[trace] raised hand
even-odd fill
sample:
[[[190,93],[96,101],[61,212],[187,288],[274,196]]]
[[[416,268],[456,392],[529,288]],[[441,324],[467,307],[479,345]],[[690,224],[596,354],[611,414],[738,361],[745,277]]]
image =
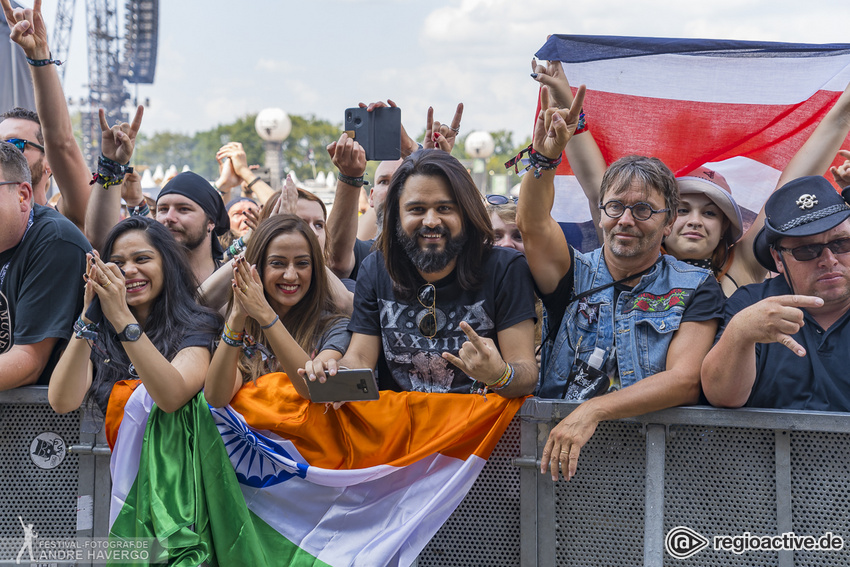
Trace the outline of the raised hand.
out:
[[[121,196],[127,205],[133,207],[142,205],[145,200],[142,189],[141,182],[141,177],[136,171],[125,173],[123,184],[121,184]]]
[[[330,144],[326,148],[334,164],[341,174],[352,177],[360,177],[364,174],[366,167],[366,158],[365,151],[360,144],[353,139],[349,138],[347,134],[343,133],[337,141]]]
[[[88,281],[99,298],[104,316],[117,328],[117,322],[129,312],[126,300],[125,278],[118,266],[114,263],[104,263],[96,252],[87,256],[90,268]]]
[[[418,143],[410,137],[402,124],[401,127],[401,138],[400,142],[401,146],[401,157],[405,158],[417,150],[418,150]],[[368,104],[363,103],[359,103],[359,108],[366,108],[368,113],[377,108],[387,107],[398,108],[397,104],[388,98],[387,103],[380,101]]]
[[[429,107],[426,116],[426,125],[425,138],[423,142],[423,148],[438,148],[450,153],[455,145],[456,137],[459,132],[463,113],[463,103],[459,103],[450,125],[442,124],[438,121],[433,121],[433,107]]]
[[[585,86],[581,85],[578,90],[575,99],[570,107],[561,109],[550,107],[550,100],[549,89],[546,85],[541,88],[541,108],[534,129],[532,148],[543,156],[552,159],[557,159],[561,154],[575,131],[577,127],[585,93]]]
[[[10,39],[21,47],[29,58],[38,60],[50,58],[46,27],[41,12],[41,0],[34,0],[33,9],[18,8],[12,9],[10,0],[0,0],[8,24],[11,31]]]
[[[840,150],[839,155],[845,158],[845,162],[841,165],[836,167],[836,166],[831,167],[830,170],[836,183],[842,188],[850,187],[850,151],[846,150]]]
[[[462,344],[457,357],[448,352],[443,352],[442,357],[457,367],[469,376],[486,384],[496,383],[505,370],[507,364],[502,358],[493,340],[486,337],[480,337],[467,322],[460,322],[460,329],[466,334],[468,340]]]
[[[134,151],[136,138],[142,122],[144,107],[139,105],[131,124],[119,122],[110,128],[106,120],[104,109],[99,109],[99,119],[102,136],[102,152],[105,157],[121,164],[128,164]]]
[[[235,259],[233,266],[233,292],[235,300],[239,303],[245,314],[258,322],[261,326],[269,324],[275,318],[276,314],[269,304],[265,296],[262,282],[255,266],[249,266],[245,258],[240,256]]]
[[[567,108],[571,106],[574,98],[567,78],[559,61],[549,61],[545,66],[534,59],[531,60],[532,71],[532,78],[541,84],[549,88],[552,106],[558,108]]]
[[[225,157],[230,159],[230,165],[235,173],[243,180],[250,180],[253,176],[252,172],[247,160],[247,156],[242,144],[239,142],[230,142],[222,147],[216,154],[216,158],[220,163]]]

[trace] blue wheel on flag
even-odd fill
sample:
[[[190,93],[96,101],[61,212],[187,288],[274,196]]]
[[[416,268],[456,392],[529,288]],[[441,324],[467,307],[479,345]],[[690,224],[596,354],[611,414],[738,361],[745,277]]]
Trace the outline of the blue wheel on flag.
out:
[[[296,461],[285,448],[273,440],[250,428],[229,406],[224,408],[209,408],[224,443],[240,484],[256,488],[271,486],[288,480],[296,476],[305,478],[308,465]]]

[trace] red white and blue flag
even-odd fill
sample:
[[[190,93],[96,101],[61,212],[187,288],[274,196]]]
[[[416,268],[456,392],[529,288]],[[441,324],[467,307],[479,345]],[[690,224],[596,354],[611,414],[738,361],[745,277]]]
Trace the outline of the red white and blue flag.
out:
[[[757,212],[777,182],[782,170],[850,82],[850,44],[813,45],[747,41],[564,35],[552,35],[536,54],[539,60],[560,61],[572,86],[587,85],[584,107],[588,126],[608,163],[631,153],[660,157],[679,176],[704,163],[725,176],[739,205]],[[555,216],[558,221],[578,222],[588,219],[586,200],[565,161],[559,170]],[[842,147],[850,147],[849,138]]]

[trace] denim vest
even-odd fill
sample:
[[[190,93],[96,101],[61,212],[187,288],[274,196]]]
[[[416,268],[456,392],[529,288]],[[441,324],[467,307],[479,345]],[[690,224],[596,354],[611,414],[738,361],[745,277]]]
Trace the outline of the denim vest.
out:
[[[670,256],[662,255],[649,273],[643,276],[633,290],[620,293],[614,306],[615,288],[611,286],[570,304],[559,327],[550,351],[545,357],[541,386],[538,395],[543,398],[561,398],[566,380],[578,359],[587,361],[597,345],[609,352],[612,345],[616,346],[616,355],[621,387],[626,387],[644,378],[665,370],[668,347],[696,288],[712,275],[709,271],[678,261]],[[574,258],[574,286],[573,296],[614,281],[604,261],[603,248],[585,255],[576,251]]]

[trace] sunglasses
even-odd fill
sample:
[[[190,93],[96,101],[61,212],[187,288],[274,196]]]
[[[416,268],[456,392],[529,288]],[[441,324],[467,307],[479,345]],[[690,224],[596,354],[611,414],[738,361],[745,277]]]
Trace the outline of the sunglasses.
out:
[[[44,154],[45,150],[43,146],[33,142],[24,139],[12,138],[4,141],[13,145],[17,148],[22,152],[24,152],[26,145],[29,145],[40,150]]]
[[[599,209],[603,210],[610,218],[616,219],[622,217],[626,209],[630,210],[634,220],[645,221],[649,220],[654,214],[669,212],[670,208],[656,210],[649,204],[645,202],[639,202],[632,205],[626,205],[617,200],[612,200],[603,205],[599,205]]]
[[[790,252],[796,261],[809,261],[814,260],[820,257],[824,249],[827,248],[835,255],[850,253],[850,238],[843,238],[834,240],[824,244],[814,244],[801,246],[793,248],[787,248],[777,247],[778,252]]]
[[[421,305],[429,310],[420,320],[418,324],[419,331],[425,338],[432,338],[436,335],[437,329],[436,311],[435,308],[436,294],[435,285],[428,283],[419,288],[418,295],[418,299]]]
[[[0,186],[12,185],[15,184],[17,185],[22,183],[23,182],[11,181],[3,181],[5,182],[0,182]]]
[[[505,205],[512,202],[515,204],[519,201],[517,197],[502,195],[490,194],[485,197],[487,202],[491,205]]]

